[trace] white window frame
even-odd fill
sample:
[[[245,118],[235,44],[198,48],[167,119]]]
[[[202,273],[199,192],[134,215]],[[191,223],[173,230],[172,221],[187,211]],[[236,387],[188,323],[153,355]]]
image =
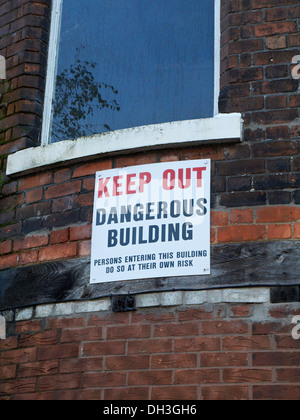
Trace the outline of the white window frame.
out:
[[[46,82],[41,140],[41,146],[21,151],[9,156],[7,167],[7,175],[13,175],[38,170],[43,167],[69,161],[91,158],[97,156],[161,148],[186,147],[198,144],[242,141],[242,119],[241,114],[218,114],[218,102],[220,90],[220,16],[221,0],[215,0],[215,26],[214,55],[215,59],[214,66],[214,114],[212,118],[203,118],[137,127],[120,130],[49,144],[52,119],[52,105],[55,89],[55,85],[63,0],[53,0],[52,10]]]
[[[46,147],[49,143],[52,121],[52,104],[55,92],[55,86],[59,48],[60,35],[62,12],[63,0],[53,0],[53,6],[51,20],[51,26],[48,58],[47,79],[46,83],[42,132],[41,145]],[[218,114],[218,101],[220,90],[220,35],[220,0],[215,0],[215,26],[214,24],[215,31],[214,36],[215,40],[214,45],[214,105],[213,114],[214,116]]]

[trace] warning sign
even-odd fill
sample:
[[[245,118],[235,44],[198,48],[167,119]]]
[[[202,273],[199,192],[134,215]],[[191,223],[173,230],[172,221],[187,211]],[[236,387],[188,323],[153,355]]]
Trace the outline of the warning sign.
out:
[[[180,162],[163,163],[110,170],[96,173],[92,237],[91,272],[91,283],[97,283],[152,278],[210,274],[210,159]]]

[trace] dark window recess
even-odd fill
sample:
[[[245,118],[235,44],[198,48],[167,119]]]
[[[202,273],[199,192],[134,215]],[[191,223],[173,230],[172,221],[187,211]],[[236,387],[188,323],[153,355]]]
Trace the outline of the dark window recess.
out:
[[[115,312],[124,312],[135,311],[136,309],[136,301],[135,296],[127,295],[119,295],[117,296],[113,296],[112,299],[112,311]]]
[[[213,0],[130,0],[88,0],[64,0],[63,5],[56,82],[56,89],[54,94],[51,142],[54,142],[126,128],[176,121],[212,117],[214,105],[214,36],[215,16]]]
[[[299,302],[300,300],[300,290],[299,286],[287,286],[283,287],[272,287],[271,290],[271,303],[280,303],[295,302]]]

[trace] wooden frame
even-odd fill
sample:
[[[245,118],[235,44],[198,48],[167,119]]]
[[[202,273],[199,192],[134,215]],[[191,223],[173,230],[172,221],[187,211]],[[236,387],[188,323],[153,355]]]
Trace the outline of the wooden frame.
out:
[[[279,241],[277,242],[269,242],[217,245],[212,247],[212,266],[211,275],[205,276],[159,278],[140,281],[128,281],[93,285],[89,284],[90,259],[86,258],[52,262],[36,265],[6,270],[0,273],[0,311],[42,304],[75,301],[83,301],[123,294],[131,295],[157,292],[181,290],[202,290],[222,288],[272,286],[285,286],[300,285],[300,241]]]
[[[51,22],[49,46],[48,56],[47,77],[45,93],[42,134],[41,141],[41,146],[47,146],[49,143],[49,138],[51,126],[52,114],[52,104],[55,87],[56,70],[57,66],[58,51],[61,23],[63,0],[52,0],[52,7]],[[214,34],[215,38],[214,43],[214,116],[218,115],[218,101],[220,90],[220,53],[221,23],[221,5],[220,0],[214,0],[215,4],[215,30]]]

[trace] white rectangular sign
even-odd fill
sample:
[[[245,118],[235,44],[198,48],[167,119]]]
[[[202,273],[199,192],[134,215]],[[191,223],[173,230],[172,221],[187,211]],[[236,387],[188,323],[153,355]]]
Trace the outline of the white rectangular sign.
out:
[[[92,236],[91,267],[90,283],[97,283],[166,277],[197,275],[206,275],[210,273],[210,160],[187,161],[162,163],[96,172]]]

